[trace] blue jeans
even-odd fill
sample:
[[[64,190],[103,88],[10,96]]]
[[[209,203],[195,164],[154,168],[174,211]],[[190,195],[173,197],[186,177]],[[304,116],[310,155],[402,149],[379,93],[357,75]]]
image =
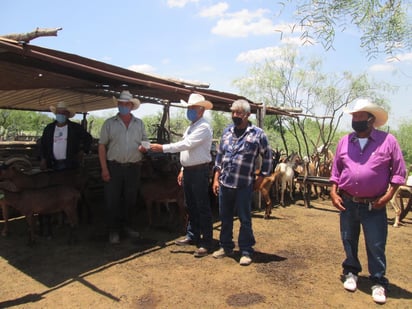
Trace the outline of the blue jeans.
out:
[[[387,220],[386,207],[379,209],[373,209],[369,210],[368,204],[358,203],[354,202],[347,198],[343,197],[344,205],[346,210],[340,212],[340,223],[341,237],[346,255],[346,259],[342,262],[343,274],[350,272],[357,274],[362,271],[362,267],[358,258],[358,247],[360,232],[360,226],[362,226],[365,240],[370,278],[374,284],[380,284],[386,288],[390,282],[385,278],[386,266],[386,262],[385,249],[388,231],[387,226]]]
[[[189,219],[187,229],[187,237],[193,240],[199,247],[203,247],[209,250],[212,250],[213,232],[213,227],[212,216],[209,193],[209,166],[206,165],[196,170],[184,169],[183,180],[183,186],[184,190],[186,207]]]
[[[236,189],[220,186],[219,199],[219,210],[221,223],[220,242],[220,246],[227,251],[233,250],[235,246],[233,239],[233,220],[237,212],[240,223],[240,227],[238,241],[239,248],[242,254],[245,253],[251,254],[254,252],[253,247],[255,244],[255,239],[253,234],[252,225],[251,208],[252,202],[253,184],[243,188]]]

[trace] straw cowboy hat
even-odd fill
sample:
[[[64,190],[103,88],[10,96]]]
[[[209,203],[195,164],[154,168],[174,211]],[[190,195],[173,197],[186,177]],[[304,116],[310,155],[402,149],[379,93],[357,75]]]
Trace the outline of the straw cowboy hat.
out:
[[[132,110],[135,110],[139,108],[140,104],[140,100],[136,99],[138,98],[133,98],[133,95],[127,90],[123,90],[120,94],[119,98],[117,98],[113,96],[113,100],[116,106],[118,103],[119,102],[129,102],[133,103],[133,107]]]
[[[76,112],[69,108],[65,102],[58,102],[56,106],[50,106],[49,108],[52,113],[56,114],[56,111],[59,110],[64,110],[69,112],[69,114],[68,118],[72,118],[75,114],[75,113]]]
[[[374,115],[375,119],[374,126],[377,127],[383,126],[387,121],[388,119],[388,113],[381,107],[373,103],[368,99],[357,99],[354,108],[351,110],[345,110],[346,113],[351,114],[362,111],[370,113]]]
[[[201,106],[205,108],[207,110],[209,110],[213,108],[213,104],[209,101],[205,100],[204,96],[201,95],[196,93],[191,93],[193,94],[190,94],[188,102],[187,102],[183,100],[180,101],[182,105],[186,106],[184,107],[197,106]]]

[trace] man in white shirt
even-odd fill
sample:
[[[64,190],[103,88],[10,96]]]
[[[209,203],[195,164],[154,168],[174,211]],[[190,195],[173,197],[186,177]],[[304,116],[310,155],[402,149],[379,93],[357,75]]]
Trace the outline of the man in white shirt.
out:
[[[150,149],[155,152],[175,153],[180,152],[180,161],[182,168],[177,178],[178,184],[183,186],[185,197],[185,201],[189,219],[186,238],[176,241],[176,245],[184,246],[189,245],[196,245],[197,249],[194,253],[194,257],[201,257],[205,256],[212,250],[213,234],[213,228],[212,217],[209,194],[209,175],[210,177],[211,148],[213,133],[210,125],[203,117],[205,110],[212,109],[214,105],[199,94],[194,93],[190,95],[188,102],[182,101],[187,108],[187,117],[192,123],[186,130],[181,141],[169,144],[151,144]]]

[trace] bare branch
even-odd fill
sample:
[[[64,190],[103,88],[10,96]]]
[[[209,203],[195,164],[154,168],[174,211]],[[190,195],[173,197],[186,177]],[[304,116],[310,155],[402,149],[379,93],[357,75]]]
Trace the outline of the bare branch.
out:
[[[61,28],[36,28],[34,31],[26,33],[20,34],[14,34],[4,35],[0,36],[2,38],[4,38],[14,40],[20,42],[28,43],[32,40],[39,37],[50,36],[57,36],[57,32],[63,29]]]

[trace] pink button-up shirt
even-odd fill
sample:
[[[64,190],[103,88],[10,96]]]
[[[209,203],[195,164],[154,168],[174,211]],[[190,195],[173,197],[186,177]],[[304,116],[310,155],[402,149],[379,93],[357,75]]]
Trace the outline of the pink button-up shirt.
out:
[[[391,134],[379,130],[373,129],[363,150],[361,150],[360,145],[355,133],[348,134],[340,140],[337,147],[332,169],[330,180],[337,184],[338,188],[343,190],[352,195],[358,197],[375,197],[383,195],[387,190],[390,183],[400,185],[405,184],[406,170],[405,164],[400,147],[395,137]]]

